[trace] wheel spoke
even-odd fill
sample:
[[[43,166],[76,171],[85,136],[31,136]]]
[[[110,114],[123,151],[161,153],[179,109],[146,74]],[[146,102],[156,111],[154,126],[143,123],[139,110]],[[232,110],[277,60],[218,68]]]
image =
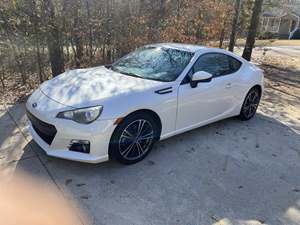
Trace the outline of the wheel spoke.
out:
[[[248,111],[248,110],[250,107],[250,105],[245,105],[244,108],[244,112]]]
[[[124,130],[124,131],[121,137],[122,138],[130,139],[131,140],[135,138],[133,134],[131,134],[128,130]]]
[[[150,132],[150,133],[143,135],[139,137],[139,140],[146,140],[154,138],[153,137],[153,131]]]
[[[253,92],[253,97],[251,99],[252,104],[254,102],[256,102],[257,97],[258,97],[256,92]]]
[[[255,112],[256,108],[257,108],[255,104],[253,104],[249,107],[252,109],[252,113]]]
[[[128,155],[132,150],[135,143],[136,142],[132,142],[123,152],[120,153],[125,157],[129,156]]]
[[[256,109],[258,107],[258,103],[253,103],[252,106]]]
[[[144,127],[145,121],[146,120],[139,120],[138,127],[137,135],[138,137],[141,133]]]
[[[252,106],[250,106],[249,109],[248,113],[248,117],[251,117],[254,111]]]
[[[138,150],[139,156],[143,154],[144,152],[143,148],[142,147],[138,141],[137,140],[136,145]]]
[[[248,96],[246,100],[246,101],[245,105],[249,106],[251,103],[251,96]]]

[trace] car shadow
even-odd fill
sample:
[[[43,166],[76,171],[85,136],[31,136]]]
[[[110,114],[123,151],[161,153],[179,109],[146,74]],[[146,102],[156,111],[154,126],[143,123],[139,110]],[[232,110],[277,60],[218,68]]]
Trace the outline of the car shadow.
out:
[[[7,174],[14,171],[16,164],[19,160],[29,158],[34,156],[34,152],[31,150],[27,144],[30,137],[24,125],[27,120],[22,105],[12,105],[5,107],[1,106],[0,113],[0,174]],[[21,124],[23,126],[17,126]]]
[[[125,166],[113,161],[100,164],[86,164],[48,157],[32,140],[28,145],[37,153],[39,158],[63,191],[73,196],[86,211],[96,224],[212,224],[222,221],[231,224],[245,223],[253,221],[271,224],[293,224],[299,221],[300,216],[299,199],[300,185],[299,170],[300,136],[294,130],[275,119],[259,114],[255,118],[244,123],[233,117],[168,139],[157,143],[153,150],[145,160],[135,165]],[[19,165],[19,169],[32,173],[31,169]]]

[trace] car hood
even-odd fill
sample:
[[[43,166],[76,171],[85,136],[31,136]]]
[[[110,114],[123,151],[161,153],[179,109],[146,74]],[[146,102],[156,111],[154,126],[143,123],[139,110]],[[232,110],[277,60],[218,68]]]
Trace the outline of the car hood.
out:
[[[162,85],[162,82],[143,79],[129,76],[118,73],[101,66],[87,69],[80,69],[67,71],[51,80],[47,81],[40,86],[40,90],[48,97],[55,101],[68,106],[76,107],[88,104],[97,101],[132,92],[139,92]]]

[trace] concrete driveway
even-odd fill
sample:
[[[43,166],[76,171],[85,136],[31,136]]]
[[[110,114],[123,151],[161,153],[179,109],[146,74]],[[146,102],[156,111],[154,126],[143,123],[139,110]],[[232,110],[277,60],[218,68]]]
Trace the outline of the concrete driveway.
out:
[[[8,106],[0,108],[0,159],[1,173],[7,176],[17,171],[24,171],[35,177],[40,178],[59,189],[67,199],[75,199],[78,206],[84,210],[90,220],[84,220],[84,224],[157,225],[195,225],[218,224],[232,225],[243,224],[265,224],[284,225],[300,224],[300,101],[299,97],[300,83],[299,71],[295,74],[281,75],[285,78],[290,75],[288,79],[282,79],[278,76],[266,76],[266,92],[257,116],[249,122],[242,122],[234,118],[221,121],[157,143],[153,151],[143,162],[130,166],[124,166],[112,161],[97,165],[90,165],[47,157],[39,147],[32,141],[27,131],[23,105]]]

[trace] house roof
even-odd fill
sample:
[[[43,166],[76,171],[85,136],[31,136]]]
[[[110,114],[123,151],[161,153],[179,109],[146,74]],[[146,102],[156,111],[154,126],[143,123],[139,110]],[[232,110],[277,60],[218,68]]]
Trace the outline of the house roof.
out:
[[[286,16],[295,16],[300,18],[300,12],[292,11],[291,12],[281,13],[280,14],[271,12],[265,12],[261,15],[264,17],[273,17],[280,18]]]
[[[284,16],[293,16],[300,17],[300,0],[296,0],[292,3],[286,4],[281,4],[277,6],[271,7],[270,7],[263,12],[262,16],[265,17],[273,17],[280,18]]]

